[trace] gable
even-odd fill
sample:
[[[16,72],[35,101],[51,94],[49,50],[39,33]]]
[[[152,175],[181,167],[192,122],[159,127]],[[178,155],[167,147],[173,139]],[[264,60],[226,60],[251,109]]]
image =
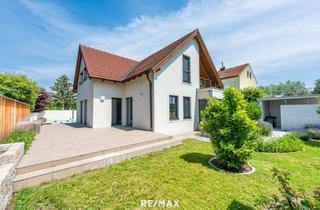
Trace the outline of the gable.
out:
[[[76,93],[79,72],[81,59],[83,58],[88,70],[89,77],[118,82],[126,82],[150,71],[158,71],[163,63],[174,56],[175,53],[189,42],[194,39],[198,42],[199,47],[200,65],[200,74],[214,81],[216,87],[223,87],[222,83],[215,67],[211,59],[210,55],[198,30],[195,30],[165,47],[147,57],[139,62],[110,53],[99,50],[81,45],[79,46],[77,62],[74,80],[74,90]]]

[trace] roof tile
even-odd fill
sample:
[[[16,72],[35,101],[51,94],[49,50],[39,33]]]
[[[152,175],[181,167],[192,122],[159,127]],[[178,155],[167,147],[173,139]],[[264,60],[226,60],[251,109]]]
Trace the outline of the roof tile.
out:
[[[219,75],[221,79],[224,79],[237,76],[249,65],[249,63],[245,63],[247,64],[244,64],[236,66],[222,70],[218,71]]]

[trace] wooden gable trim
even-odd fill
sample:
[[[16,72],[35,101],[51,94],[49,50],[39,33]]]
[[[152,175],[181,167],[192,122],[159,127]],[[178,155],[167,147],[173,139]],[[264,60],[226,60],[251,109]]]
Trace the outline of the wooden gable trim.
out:
[[[75,73],[74,78],[73,88],[73,92],[75,93],[77,92],[78,84],[79,74],[81,63],[81,58],[83,57],[81,51],[81,47],[79,46],[77,58]]]
[[[210,79],[216,83],[219,88],[223,88],[223,84],[214,65],[209,53],[201,36],[201,35],[197,29],[192,35],[173,50],[149,70],[147,70],[143,73],[145,73],[151,70],[156,71],[160,69],[161,65],[162,65],[176,54],[178,50],[179,50],[187,43],[193,39],[194,39],[198,42],[199,48],[200,65],[205,68],[203,68],[206,72]],[[202,62],[206,60],[208,64],[207,68]],[[211,71],[209,70],[207,69],[211,69]]]
[[[93,78],[90,74],[90,72],[87,65],[81,49],[81,44],[79,47],[77,59],[75,73],[74,77],[73,92],[76,93],[77,91],[78,85],[79,75],[81,64],[82,58],[84,63],[87,70],[88,77],[89,79]],[[98,79],[101,79],[97,77],[95,77]]]
[[[174,49],[167,55],[162,59],[155,65],[150,69],[154,71],[155,71],[159,69],[160,69],[161,65],[163,64],[175,55],[179,49],[180,49],[187,43],[193,39],[194,39],[194,37],[198,34],[198,30],[197,30],[191,35],[190,36],[190,37],[183,42]]]
[[[204,52],[202,52],[205,57],[205,60],[207,60],[210,68],[213,71],[207,71],[208,75],[211,75],[213,80],[214,81],[216,82],[218,87],[223,88],[223,84],[221,80],[213,62],[210,55],[208,50],[202,38],[200,33],[199,32],[197,37],[196,35],[196,39],[198,40],[200,51],[200,55],[202,50]],[[202,60],[202,57],[200,57],[200,60]],[[208,69],[206,68],[205,68],[206,70]]]

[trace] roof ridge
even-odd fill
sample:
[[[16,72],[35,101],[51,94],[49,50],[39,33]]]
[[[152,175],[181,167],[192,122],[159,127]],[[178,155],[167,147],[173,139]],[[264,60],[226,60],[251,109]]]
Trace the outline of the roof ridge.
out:
[[[113,53],[99,49],[92,47],[82,44],[80,44],[80,47],[83,47],[91,49],[99,52],[104,53],[118,57],[129,60],[135,62],[139,63],[139,61],[129,58]]]
[[[148,59],[155,55],[161,51],[166,49],[168,47],[184,39],[185,39],[195,33],[199,34],[199,30],[197,29],[194,30],[179,38],[174,41],[171,42],[160,49],[147,56],[142,60],[128,70],[128,73],[121,79],[123,80],[128,79],[128,77],[132,71],[134,71],[136,68],[138,66]],[[162,57],[165,57],[171,53],[171,51],[169,51]],[[182,43],[178,45],[180,46]],[[157,62],[157,63],[161,61],[161,60]],[[175,46],[174,50],[176,48]]]
[[[224,71],[234,68],[238,68],[238,67],[250,65],[250,63],[246,63],[242,64],[230,67],[226,68],[223,70],[219,70],[220,73],[220,71]]]

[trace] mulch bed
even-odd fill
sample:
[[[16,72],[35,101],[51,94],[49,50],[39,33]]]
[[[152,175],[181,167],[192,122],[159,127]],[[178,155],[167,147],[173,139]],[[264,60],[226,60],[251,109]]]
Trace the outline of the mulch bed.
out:
[[[225,164],[221,163],[218,159],[214,158],[213,158],[208,162],[211,164],[215,167],[217,168],[228,172],[237,173],[241,174],[242,173],[249,173],[255,170],[254,169],[251,165],[246,165],[241,168],[238,170],[227,168]]]

